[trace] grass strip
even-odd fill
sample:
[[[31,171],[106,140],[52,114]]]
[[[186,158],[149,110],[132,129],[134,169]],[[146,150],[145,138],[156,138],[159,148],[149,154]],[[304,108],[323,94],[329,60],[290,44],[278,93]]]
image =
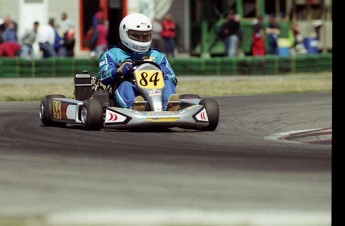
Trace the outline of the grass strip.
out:
[[[195,77],[191,76],[187,77],[180,77],[177,89],[177,94],[193,93],[202,96],[222,96],[245,95],[277,94],[290,93],[323,92],[332,91],[332,73],[328,72],[315,74],[303,74],[279,76],[209,76],[205,77],[199,76]],[[34,82],[34,80],[27,79],[21,82],[5,81],[0,78],[0,101],[34,101],[41,100],[45,95],[54,94],[62,94],[69,98],[73,98],[74,87],[73,86],[73,78],[64,79],[64,82],[54,82],[53,78],[45,82]]]

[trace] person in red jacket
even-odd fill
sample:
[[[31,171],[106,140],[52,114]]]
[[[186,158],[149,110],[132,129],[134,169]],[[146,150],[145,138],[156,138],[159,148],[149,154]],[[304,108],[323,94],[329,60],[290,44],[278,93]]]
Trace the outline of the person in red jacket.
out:
[[[253,30],[252,37],[252,55],[255,56],[264,56],[266,52],[265,50],[265,46],[264,31],[262,23],[262,16],[257,17],[259,18],[253,20],[252,27],[252,32]]]
[[[18,43],[14,42],[7,41],[0,44],[0,57],[4,56],[7,57],[11,58],[19,55],[20,49],[20,45]]]
[[[160,34],[164,41],[164,51],[167,56],[175,57],[174,56],[175,42],[174,38],[175,40],[176,32],[175,34],[176,27],[175,23],[172,18],[172,16],[171,14],[167,14],[161,22],[162,26],[162,29]]]

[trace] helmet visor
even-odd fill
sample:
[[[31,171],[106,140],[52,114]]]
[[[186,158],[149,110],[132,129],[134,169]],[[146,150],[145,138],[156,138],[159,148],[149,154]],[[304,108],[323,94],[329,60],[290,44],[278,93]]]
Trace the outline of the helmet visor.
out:
[[[151,41],[152,37],[152,30],[146,31],[140,31],[132,30],[128,30],[128,36],[133,40],[141,42],[146,42]]]

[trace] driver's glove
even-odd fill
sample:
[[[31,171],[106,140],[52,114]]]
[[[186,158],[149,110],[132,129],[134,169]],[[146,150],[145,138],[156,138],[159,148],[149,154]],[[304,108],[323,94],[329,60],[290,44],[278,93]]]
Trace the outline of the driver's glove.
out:
[[[176,87],[178,82],[178,81],[176,77],[175,77],[173,79],[172,77],[172,82]]]
[[[164,80],[170,80],[176,87],[178,82],[178,81],[176,77],[171,77],[167,76],[164,72],[163,75]]]
[[[118,68],[118,72],[123,74],[125,76],[129,75],[134,71],[133,66],[131,62],[125,62]]]

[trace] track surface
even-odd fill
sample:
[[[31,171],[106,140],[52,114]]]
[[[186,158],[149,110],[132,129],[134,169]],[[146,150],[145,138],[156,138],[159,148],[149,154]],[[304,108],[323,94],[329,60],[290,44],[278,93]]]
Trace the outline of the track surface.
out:
[[[326,223],[330,222],[331,214],[331,145],[324,145],[282,142],[275,142],[263,138],[272,134],[294,130],[322,128],[331,128],[332,102],[330,93],[313,94],[266,95],[258,96],[230,97],[216,97],[220,110],[220,122],[215,132],[205,132],[177,129],[157,131],[132,132],[115,130],[85,131],[76,126],[65,128],[46,127],[41,124],[38,114],[39,102],[0,102],[0,216],[16,215],[29,216],[39,215],[44,216],[66,211],[98,211],[114,209],[128,211],[160,210],[165,211],[181,210],[243,213],[246,217],[255,212],[275,212],[279,220],[284,221],[283,213],[304,213],[311,218],[318,215],[326,216]]]

